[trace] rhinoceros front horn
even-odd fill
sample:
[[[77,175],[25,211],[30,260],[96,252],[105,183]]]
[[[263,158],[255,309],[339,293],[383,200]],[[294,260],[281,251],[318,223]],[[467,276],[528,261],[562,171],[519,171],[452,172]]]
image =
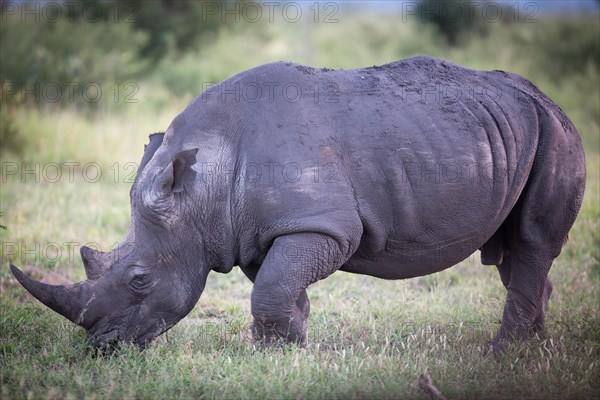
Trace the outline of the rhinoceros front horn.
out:
[[[25,274],[12,264],[10,264],[11,271],[20,284],[30,293],[41,302],[56,312],[62,315],[73,322],[79,324],[80,313],[83,307],[83,291],[85,283],[69,285],[50,285],[34,280]]]

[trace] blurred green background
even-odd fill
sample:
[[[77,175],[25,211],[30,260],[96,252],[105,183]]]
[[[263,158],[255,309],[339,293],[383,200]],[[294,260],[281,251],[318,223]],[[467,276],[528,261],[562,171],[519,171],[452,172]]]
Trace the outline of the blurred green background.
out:
[[[600,1],[367,1],[134,1],[86,0],[31,2],[1,0],[0,27],[0,226],[1,257],[0,272],[0,398],[427,398],[413,382],[425,371],[449,398],[597,398],[600,390],[600,109]],[[206,86],[263,63],[283,60],[321,67],[346,69],[377,65],[416,55],[431,55],[476,69],[501,69],[517,73],[533,81],[568,114],[584,140],[588,175],[584,204],[564,250],[550,272],[554,288],[547,319],[547,334],[514,349],[499,363],[480,354],[498,328],[506,293],[493,267],[482,266],[477,255],[441,273],[400,282],[389,282],[351,274],[337,274],[309,288],[313,311],[308,332],[332,333],[329,339],[314,334],[307,350],[256,352],[243,337],[250,320],[250,284],[237,268],[227,275],[211,274],[198,306],[169,333],[169,339],[141,353],[129,348],[123,357],[96,359],[86,351],[84,331],[31,299],[11,276],[7,265],[12,261],[33,277],[57,284],[86,278],[78,254],[80,245],[92,243],[106,251],[124,237],[129,223],[129,191],[149,133],[165,130],[173,118]],[[237,334],[201,336],[206,325]],[[407,327],[418,327],[408,335],[402,332]]]
[[[422,1],[390,2],[315,2],[185,1],[163,0],[141,1],[80,0],[71,2],[2,2],[0,81],[2,85],[2,156],[13,154],[27,161],[93,160],[103,163],[136,159],[127,146],[115,154],[109,143],[113,139],[135,136],[134,144],[143,142],[146,129],[159,130],[164,128],[168,119],[208,85],[260,64],[280,60],[302,63],[317,67],[352,68],[384,63],[421,54],[432,55],[474,68],[507,70],[521,74],[537,83],[546,93],[567,111],[590,145],[597,145],[598,113],[598,72],[600,64],[600,39],[597,1],[501,2]],[[149,120],[148,115],[154,116],[151,127],[110,126],[111,132],[85,131],[86,122],[108,119]],[[69,125],[83,124],[76,133],[57,131],[54,122],[60,117]],[[73,143],[97,135],[90,149]]]
[[[93,240],[88,235],[97,234],[110,243],[121,239],[128,222],[127,190],[149,133],[165,130],[172,119],[206,86],[263,63],[282,60],[322,67],[347,69],[381,64],[416,55],[431,55],[476,69],[501,69],[517,73],[533,81],[568,113],[584,139],[591,171],[598,169],[600,93],[600,26],[597,1],[547,1],[473,2],[428,0],[396,2],[387,1],[289,2],[136,0],[132,1],[11,2],[2,0],[0,33],[1,43],[0,76],[1,89],[0,130],[3,187],[0,199],[1,225],[12,227],[11,240]],[[89,191],[103,193],[103,184],[112,185],[114,216],[106,221],[107,230],[96,222],[89,227],[58,226],[55,222],[72,215],[86,216],[93,203],[69,211],[54,207],[53,196],[64,199],[64,190],[80,190],[79,203]],[[44,213],[34,212],[21,195],[27,190],[30,200],[48,205]],[[588,191],[596,192],[591,198],[597,206],[598,175],[592,172]],[[106,209],[100,202],[95,209]]]
[[[70,2],[1,1],[1,49],[0,68],[1,98],[0,155],[2,162],[2,190],[0,194],[0,224],[8,227],[3,240],[27,243],[69,242],[99,240],[105,248],[121,239],[129,224],[128,191],[149,133],[164,130],[189,101],[209,85],[260,64],[280,60],[330,68],[354,68],[374,65],[422,54],[440,57],[475,69],[500,69],[515,72],[533,81],[561,107],[574,122],[585,143],[589,173],[584,214],[598,220],[598,158],[600,142],[600,22],[598,1],[505,2],[419,1],[391,2],[206,1],[140,0],[122,2],[81,0]],[[21,254],[22,248],[2,253],[3,262]],[[31,263],[45,263],[43,257],[36,257]],[[65,217],[80,223],[63,223]],[[594,242],[599,242],[598,233],[593,233]]]
[[[422,1],[323,2],[187,1],[162,0],[142,1],[81,0],[70,2],[1,2],[1,37],[0,79],[1,87],[0,128],[2,188],[0,195],[0,224],[9,228],[1,233],[5,242],[18,243],[2,249],[2,260],[50,267],[78,264],[77,257],[49,257],[41,251],[26,252],[39,243],[57,243],[58,254],[67,251],[65,243],[97,242],[103,250],[122,239],[129,222],[128,192],[149,133],[164,130],[191,99],[212,84],[260,64],[281,60],[302,63],[317,67],[349,69],[386,63],[415,55],[431,55],[476,69],[502,69],[520,74],[536,83],[574,122],[585,143],[589,175],[583,214],[597,227],[599,215],[600,79],[600,30],[599,1],[502,2]],[[599,233],[591,231],[591,241],[600,246]],[[9,274],[3,267],[0,275]]]

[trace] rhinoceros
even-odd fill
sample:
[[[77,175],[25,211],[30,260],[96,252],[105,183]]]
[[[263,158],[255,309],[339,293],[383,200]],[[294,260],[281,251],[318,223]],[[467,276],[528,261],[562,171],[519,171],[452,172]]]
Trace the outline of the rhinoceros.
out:
[[[340,270],[387,279],[404,279],[443,271],[480,250],[482,264],[496,266],[507,293],[500,329],[491,344],[494,351],[543,329],[546,306],[553,287],[547,276],[554,259],[559,255],[582,203],[585,181],[584,151],[576,128],[561,110],[531,82],[515,74],[499,71],[478,71],[433,58],[421,56],[383,65],[351,70],[318,69],[287,62],[270,63],[245,71],[203,91],[173,120],[165,133],[151,136],[130,193],[131,221],[125,238],[117,249],[104,253],[82,246],[81,253],[88,280],[70,285],[54,286],[35,281],[11,265],[12,273],[29,292],[47,306],[86,329],[91,344],[103,348],[125,341],[143,347],[187,315],[198,301],[210,271],[226,273],[237,265],[253,284],[251,299],[252,331],[257,344],[305,343],[309,310],[308,286]]]

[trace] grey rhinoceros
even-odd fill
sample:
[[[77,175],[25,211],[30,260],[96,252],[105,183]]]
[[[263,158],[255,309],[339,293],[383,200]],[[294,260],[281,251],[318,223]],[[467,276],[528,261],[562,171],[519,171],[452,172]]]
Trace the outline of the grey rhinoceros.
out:
[[[501,326],[491,345],[498,350],[514,339],[525,339],[544,326],[545,310],[552,288],[547,272],[559,254],[582,203],[585,181],[584,153],[579,135],[563,111],[524,77],[501,71],[477,71],[429,57],[416,57],[380,66],[351,70],[316,69],[291,63],[275,62],[248,70],[207,89],[174,119],[164,134],[152,135],[131,191],[131,223],[125,239],[115,251],[106,254],[82,247],[81,252],[88,279],[75,285],[51,286],[32,280],[12,265],[12,272],[23,286],[44,304],[86,329],[92,344],[102,347],[123,340],[143,346],[185,317],[198,301],[210,271],[226,273],[237,265],[254,284],[251,299],[254,337],[259,343],[270,344],[277,340],[305,342],[309,304],[306,288],[338,270],[389,279],[403,279],[434,273],[454,265],[480,249],[483,264],[496,265],[507,294]]]

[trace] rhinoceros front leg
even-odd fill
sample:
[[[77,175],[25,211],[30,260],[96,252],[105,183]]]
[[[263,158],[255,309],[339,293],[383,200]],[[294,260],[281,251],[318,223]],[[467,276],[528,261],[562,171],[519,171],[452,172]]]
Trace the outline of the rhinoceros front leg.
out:
[[[254,320],[252,329],[256,340],[266,345],[270,345],[278,341],[304,343],[307,335],[307,321],[310,309],[310,303],[305,289],[311,284],[330,275],[338,269],[348,258],[348,248],[341,248],[339,243],[331,237],[316,233],[301,233],[278,237],[268,253],[254,281],[251,307]]]

